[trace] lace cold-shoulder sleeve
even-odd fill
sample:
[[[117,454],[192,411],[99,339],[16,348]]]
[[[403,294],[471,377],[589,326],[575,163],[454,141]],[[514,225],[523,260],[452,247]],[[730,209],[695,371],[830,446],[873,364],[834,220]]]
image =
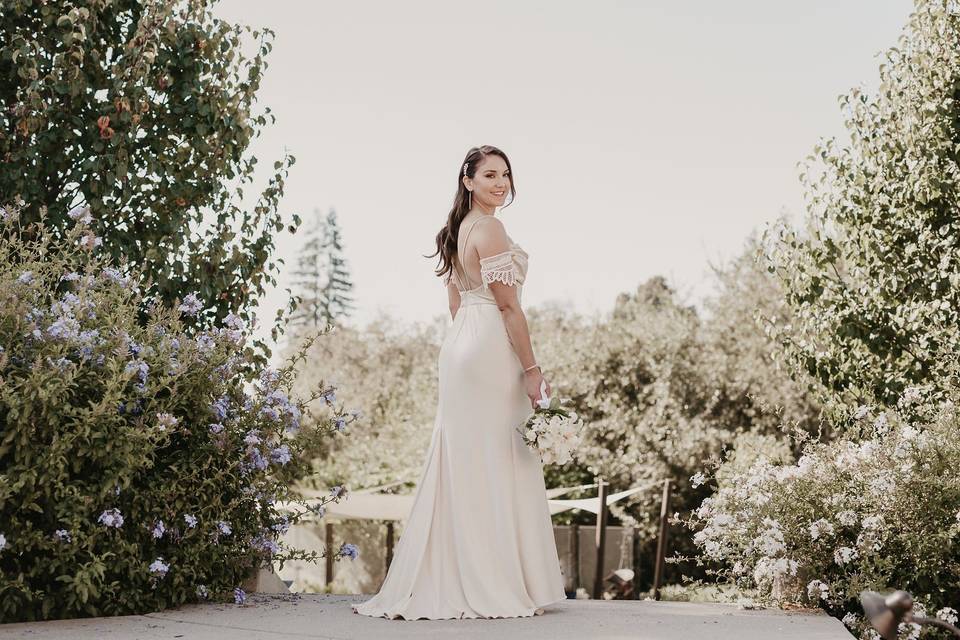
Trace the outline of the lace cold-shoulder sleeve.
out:
[[[489,289],[489,284],[498,281],[510,286],[523,282],[523,275],[517,264],[512,249],[504,252],[480,259],[481,280],[484,290]]]

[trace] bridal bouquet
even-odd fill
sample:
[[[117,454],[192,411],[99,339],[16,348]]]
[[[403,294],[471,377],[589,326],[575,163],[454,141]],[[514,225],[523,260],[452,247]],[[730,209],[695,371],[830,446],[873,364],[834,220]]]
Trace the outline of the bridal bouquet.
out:
[[[583,425],[582,421],[575,412],[566,410],[558,397],[550,398],[546,395],[545,379],[540,386],[541,399],[537,401],[537,407],[527,420],[517,428],[526,444],[539,454],[542,462],[563,464],[572,460],[572,452],[581,444],[583,436],[580,432]]]

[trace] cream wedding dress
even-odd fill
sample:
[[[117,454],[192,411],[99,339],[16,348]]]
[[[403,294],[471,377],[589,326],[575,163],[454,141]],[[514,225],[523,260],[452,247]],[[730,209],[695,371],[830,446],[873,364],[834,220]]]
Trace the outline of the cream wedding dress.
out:
[[[370,616],[407,619],[494,618],[530,616],[543,612],[537,608],[566,598],[539,457],[525,445],[515,428],[533,411],[523,383],[523,368],[511,345],[500,311],[487,285],[495,280],[517,287],[518,299],[526,275],[528,254],[511,240],[509,251],[481,259],[481,285],[470,289],[467,274],[452,274],[462,300],[440,349],[438,364],[439,397],[433,431],[414,501],[384,581],[376,596],[352,607],[355,612]],[[479,222],[492,217],[484,213],[461,229],[458,240],[458,257],[464,255],[470,233]]]

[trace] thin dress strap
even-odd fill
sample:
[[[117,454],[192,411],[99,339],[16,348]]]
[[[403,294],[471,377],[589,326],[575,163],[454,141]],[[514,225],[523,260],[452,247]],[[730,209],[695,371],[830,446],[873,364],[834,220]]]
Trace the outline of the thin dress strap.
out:
[[[458,243],[457,262],[459,262],[467,289],[468,290],[472,290],[470,287],[469,277],[465,266],[462,260],[462,251],[465,250],[467,241],[470,233],[479,222],[485,218],[492,217],[485,214],[474,220],[463,237],[463,249],[460,248],[459,244],[459,234],[458,237]]]

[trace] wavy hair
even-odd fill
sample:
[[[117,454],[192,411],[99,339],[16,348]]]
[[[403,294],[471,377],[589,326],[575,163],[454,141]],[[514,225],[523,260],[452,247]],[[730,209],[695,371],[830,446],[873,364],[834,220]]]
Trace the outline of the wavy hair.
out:
[[[509,171],[510,189],[511,193],[510,202],[503,206],[508,206],[515,198],[515,190],[513,172],[510,162],[506,154],[498,148],[491,145],[482,145],[470,149],[458,167],[457,188],[452,207],[448,215],[446,223],[436,235],[436,241],[437,251],[424,257],[430,258],[439,254],[439,265],[435,272],[438,277],[442,277],[453,270],[453,261],[457,251],[457,244],[459,229],[462,221],[469,211],[469,192],[463,182],[464,175],[473,178],[480,162],[488,155],[496,155],[502,158],[506,164]]]

